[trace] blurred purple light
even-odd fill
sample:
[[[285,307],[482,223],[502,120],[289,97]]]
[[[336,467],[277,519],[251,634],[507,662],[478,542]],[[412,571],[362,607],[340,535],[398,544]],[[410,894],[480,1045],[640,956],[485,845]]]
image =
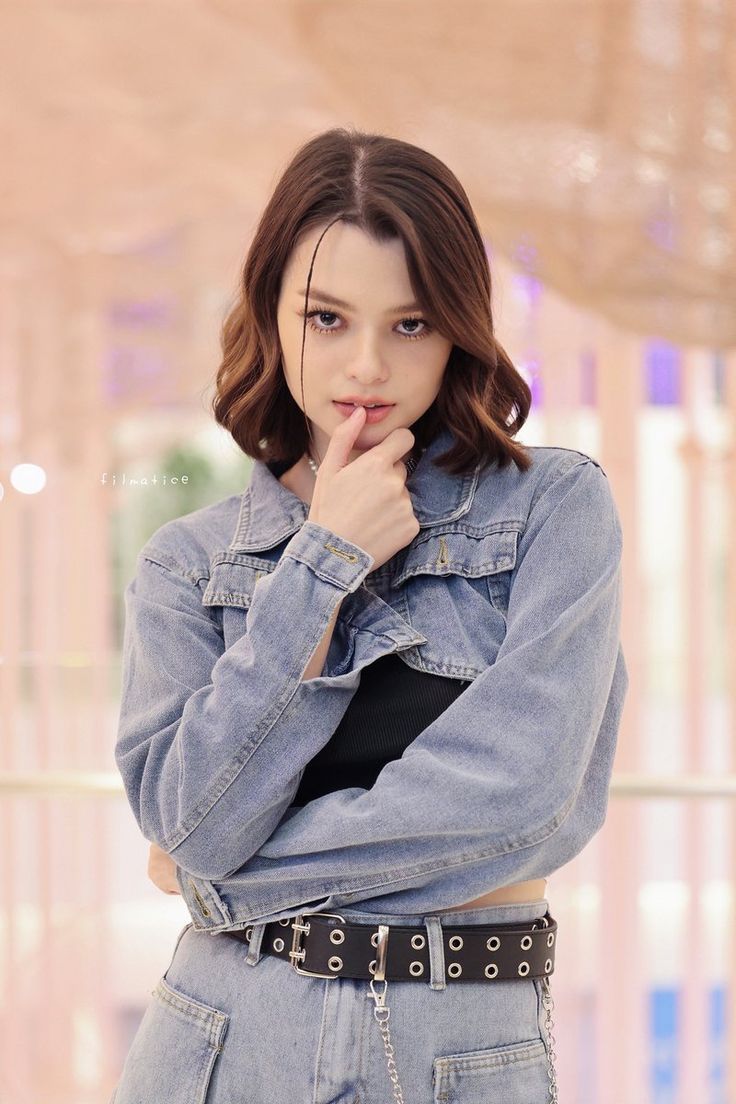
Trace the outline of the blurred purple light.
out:
[[[156,327],[160,328],[171,324],[174,319],[176,303],[171,296],[140,300],[132,299],[121,299],[112,301],[108,307],[107,316],[110,324],[117,327],[134,328]]]
[[[675,346],[660,339],[652,339],[645,343],[645,375],[646,401],[655,406],[678,405],[681,400],[681,374],[680,370],[681,360],[680,350]]]

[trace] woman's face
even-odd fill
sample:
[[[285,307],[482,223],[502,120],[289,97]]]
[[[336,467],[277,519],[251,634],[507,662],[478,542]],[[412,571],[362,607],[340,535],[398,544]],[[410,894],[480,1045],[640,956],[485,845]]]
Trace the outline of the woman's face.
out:
[[[319,245],[313,268],[307,312],[303,373],[304,407],[301,400],[300,361],[307,276],[314,248],[325,224],[306,233],[295,248],[284,271],[277,310],[277,322],[286,381],[292,397],[311,422],[317,463],[323,458],[333,432],[346,416],[334,402],[352,396],[394,404],[380,421],[364,424],[348,459],[352,461],[400,426],[409,427],[429,408],[438,393],[453,343],[430,327],[412,293],[402,239],[379,243],[355,226],[340,221],[333,224]]]

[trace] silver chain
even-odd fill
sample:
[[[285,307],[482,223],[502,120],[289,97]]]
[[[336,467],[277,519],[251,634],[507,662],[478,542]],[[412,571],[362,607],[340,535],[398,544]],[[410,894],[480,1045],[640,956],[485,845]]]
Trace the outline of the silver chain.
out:
[[[403,1093],[398,1078],[393,1046],[390,1040],[388,1021],[390,1014],[390,1009],[386,1002],[387,982],[384,978],[384,988],[381,994],[377,993],[374,987],[375,979],[371,978],[369,985],[375,1004],[373,1011],[382,1036],[387,1060],[387,1066],[396,1104],[404,1104]],[[555,1066],[556,1054],[554,1048],[553,1023],[552,1012],[555,1006],[550,987],[549,977],[545,976],[541,981],[542,995],[542,1004],[546,1012],[545,1027],[547,1038],[548,1064],[548,1077],[550,1085],[550,1104],[558,1104],[558,1092]]]
[[[392,1083],[394,1097],[397,1104],[404,1104],[403,1093],[398,1079],[394,1055],[394,1048],[390,1041],[388,1022],[390,1010],[386,1003],[387,982],[384,978],[384,986],[383,993],[378,994],[374,988],[375,978],[370,978],[370,989],[374,999],[375,1005],[373,1012],[383,1038],[389,1075]]]
[[[550,1084],[550,1104],[558,1104],[558,1096],[555,1065],[556,1054],[554,1048],[554,1037],[552,1033],[553,1025],[552,1012],[554,1008],[554,1001],[551,993],[549,977],[544,976],[541,983],[542,993],[542,1004],[546,1012],[545,1027],[548,1045],[548,1076]]]

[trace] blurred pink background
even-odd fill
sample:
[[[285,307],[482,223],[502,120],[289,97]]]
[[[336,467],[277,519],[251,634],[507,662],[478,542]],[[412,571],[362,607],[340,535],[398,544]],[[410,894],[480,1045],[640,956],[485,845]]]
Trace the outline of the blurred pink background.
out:
[[[520,440],[580,449],[598,458],[612,483],[624,530],[624,648],[631,677],[606,826],[576,860],[550,877],[547,895],[560,932],[553,986],[560,1100],[572,1104],[736,1104],[734,853],[736,630],[736,351],[734,3],[729,0],[588,0],[414,3],[165,0],[29,3],[0,8],[0,135],[4,157],[0,222],[0,567],[5,585],[0,617],[0,933],[0,1098],[19,1104],[90,1104],[108,1099],[153,987],[168,965],[176,935],[189,918],[181,898],[164,896],[147,878],[148,849],[125,800],[113,756],[118,704],[123,591],[142,543],[164,521],[246,487],[251,464],[207,414],[221,322],[258,216],[280,172],[299,143],[329,126],[351,124],[418,143],[446,161],[467,189],[488,244],[498,337],[534,390],[534,407]]]

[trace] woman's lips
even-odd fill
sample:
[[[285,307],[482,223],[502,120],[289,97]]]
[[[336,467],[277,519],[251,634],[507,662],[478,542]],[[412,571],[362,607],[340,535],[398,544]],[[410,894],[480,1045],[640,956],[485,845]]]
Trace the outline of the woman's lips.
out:
[[[395,404],[388,404],[372,408],[366,408],[366,423],[374,423],[383,419],[389,412]],[[342,403],[333,401],[334,404],[344,417],[349,417],[356,407],[351,403]]]

